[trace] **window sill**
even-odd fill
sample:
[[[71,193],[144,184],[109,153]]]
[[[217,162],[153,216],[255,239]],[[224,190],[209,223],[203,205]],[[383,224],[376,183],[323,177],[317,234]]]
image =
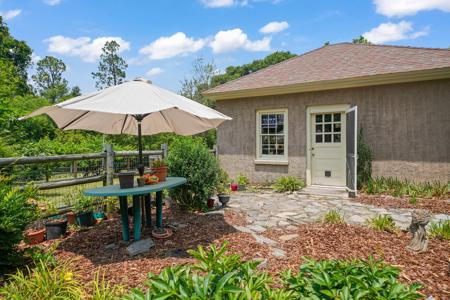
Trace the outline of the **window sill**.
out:
[[[254,164],[267,165],[289,165],[288,160],[277,160],[259,159],[255,159],[254,162]]]

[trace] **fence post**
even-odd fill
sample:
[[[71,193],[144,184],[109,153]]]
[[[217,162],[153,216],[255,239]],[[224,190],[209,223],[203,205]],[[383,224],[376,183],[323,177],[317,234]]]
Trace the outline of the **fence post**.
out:
[[[105,164],[106,185],[113,185],[114,162],[114,155],[113,148],[112,144],[104,144],[104,152],[106,153]]]
[[[72,164],[71,168],[72,170],[73,178],[75,178],[76,180],[77,176],[77,161],[73,161]]]
[[[215,157],[217,158],[218,156],[218,151],[217,144],[214,144],[213,147],[213,152]]]
[[[164,144],[161,144],[162,156],[163,159],[166,159],[168,154],[168,146],[165,142]]]

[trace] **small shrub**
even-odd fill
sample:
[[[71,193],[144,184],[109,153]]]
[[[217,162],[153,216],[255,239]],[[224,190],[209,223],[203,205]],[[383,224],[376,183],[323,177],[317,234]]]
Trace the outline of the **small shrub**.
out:
[[[434,222],[430,223],[429,229],[428,229],[430,237],[439,239],[444,240],[450,240],[450,220],[442,220],[438,222]]]
[[[377,215],[377,216],[370,218],[366,220],[366,224],[370,227],[376,230],[389,232],[392,233],[396,231],[397,231],[397,227],[394,221],[390,215]]]
[[[187,183],[170,191],[171,197],[185,210],[205,209],[208,197],[214,193],[218,183],[220,168],[219,164],[216,158],[210,153],[208,148],[201,138],[180,137],[172,142],[168,156],[167,161],[170,176],[186,177]]]
[[[305,183],[301,180],[293,176],[285,176],[287,177],[282,177],[278,178],[274,186],[275,191],[279,192],[296,191],[300,190],[301,188],[305,187]]]
[[[408,204],[416,205],[418,201],[417,202],[417,198],[415,194],[413,194],[410,198],[408,202],[410,203]]]
[[[249,180],[248,177],[247,177],[243,174],[239,174],[236,179],[237,184],[242,185],[247,185],[249,184]]]
[[[322,222],[326,224],[341,224],[345,223],[345,221],[343,217],[338,211],[334,210],[329,210],[324,216]]]

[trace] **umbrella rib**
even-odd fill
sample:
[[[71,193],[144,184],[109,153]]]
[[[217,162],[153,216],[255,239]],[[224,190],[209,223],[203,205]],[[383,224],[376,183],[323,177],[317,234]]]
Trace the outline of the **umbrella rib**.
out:
[[[122,126],[120,133],[121,134],[123,134],[123,130],[125,126],[128,116],[128,113],[125,117],[125,119]]]
[[[163,117],[167,124],[169,124],[169,125],[174,132],[175,132],[175,129],[171,123],[172,122],[169,122],[167,118],[164,116],[163,111],[159,111],[160,115]]]
[[[77,121],[90,112],[91,111],[87,111],[85,112],[81,115],[67,124],[60,128],[63,130]]]

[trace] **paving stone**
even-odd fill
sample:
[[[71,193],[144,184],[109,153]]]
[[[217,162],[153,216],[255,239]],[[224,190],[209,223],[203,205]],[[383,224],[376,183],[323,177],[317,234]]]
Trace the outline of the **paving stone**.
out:
[[[150,249],[151,248],[155,246],[155,245],[152,239],[150,238],[146,238],[148,239],[145,239],[134,242],[127,247],[126,249],[129,255],[131,256],[135,256],[149,251]]]
[[[262,232],[266,231],[266,228],[262,226],[258,225],[250,225],[246,226],[246,227],[255,232]]]
[[[250,228],[236,225],[232,227],[236,228],[235,229],[241,232],[248,233],[254,233]]]
[[[281,258],[286,256],[286,252],[284,250],[277,248],[273,248],[272,247],[271,252],[274,257]]]
[[[253,233],[252,235],[258,243],[262,244],[266,244],[270,246],[273,246],[277,244],[277,242],[275,241],[260,235]]]
[[[297,214],[296,212],[284,212],[276,214],[276,216],[284,218],[285,217],[293,216]]]
[[[283,241],[287,241],[295,238],[299,236],[298,234],[286,234],[288,235],[283,235],[278,237],[279,239]]]
[[[278,225],[281,226],[286,226],[290,225],[290,222],[289,222],[282,220],[278,222]]]

